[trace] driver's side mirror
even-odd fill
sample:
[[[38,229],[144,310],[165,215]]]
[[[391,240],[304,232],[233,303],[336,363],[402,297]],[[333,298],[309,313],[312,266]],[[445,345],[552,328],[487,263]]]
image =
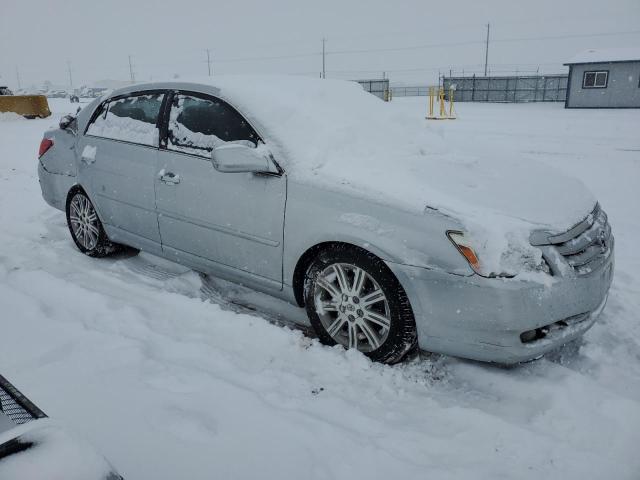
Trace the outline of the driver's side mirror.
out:
[[[69,128],[72,123],[74,122],[75,118],[73,115],[66,115],[61,118],[61,119],[59,123],[59,126],[61,130],[68,130],[73,133],[75,133],[74,129],[73,128]]]
[[[214,148],[211,155],[212,164],[217,171],[228,173],[242,173],[242,172],[279,174],[280,172],[268,153],[262,148],[250,147],[246,145],[233,143],[225,143]]]

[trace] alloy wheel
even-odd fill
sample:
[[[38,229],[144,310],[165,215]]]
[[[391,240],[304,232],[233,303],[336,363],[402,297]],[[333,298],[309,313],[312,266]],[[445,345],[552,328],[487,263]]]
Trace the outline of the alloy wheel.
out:
[[[93,206],[87,197],[81,193],[77,193],[73,197],[70,203],[69,218],[73,233],[79,243],[88,251],[95,249],[98,244],[100,231],[99,228],[99,221],[97,215]]]
[[[314,287],[314,297],[315,309],[326,332],[338,343],[348,348],[355,348],[366,353],[378,349],[388,337],[391,324],[390,310],[385,293],[377,282],[363,269],[354,265],[345,263],[335,263],[322,270],[317,276]]]

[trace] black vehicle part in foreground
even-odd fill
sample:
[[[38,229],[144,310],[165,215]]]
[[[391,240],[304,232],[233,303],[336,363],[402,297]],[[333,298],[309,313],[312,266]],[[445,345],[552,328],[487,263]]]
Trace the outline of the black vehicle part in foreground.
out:
[[[0,374],[0,410],[16,424],[19,425],[34,420],[48,416],[26,397],[4,377]]]
[[[16,454],[29,455],[40,447],[42,441],[33,439],[32,433],[38,431],[41,427],[39,420],[46,422],[47,415],[25,396],[4,377],[0,374],[0,437],[5,436],[4,442],[0,444],[0,463]],[[107,472],[103,474],[98,474],[99,478],[92,476],[86,480],[124,480],[102,457],[107,466]],[[13,430],[32,421],[34,426],[28,430],[29,436],[24,435],[24,426],[19,433],[12,435]],[[82,458],[75,459],[71,457],[72,462],[64,464],[63,468],[68,468],[71,474],[76,466],[75,461],[82,462]],[[43,478],[47,479],[49,464],[42,464]],[[51,478],[59,478],[58,473],[51,473]],[[37,457],[27,459],[31,462],[34,461],[38,462]],[[6,433],[14,437],[7,440]],[[91,455],[98,455],[95,451],[91,451]],[[66,458],[59,461],[66,462],[70,459]],[[10,480],[4,478],[0,472],[1,480]]]

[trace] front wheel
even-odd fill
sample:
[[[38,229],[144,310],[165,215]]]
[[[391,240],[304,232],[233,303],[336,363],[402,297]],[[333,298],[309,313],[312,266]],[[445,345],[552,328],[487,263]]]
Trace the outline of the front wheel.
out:
[[[367,252],[356,248],[338,247],[321,252],[308,269],[305,284],[305,301],[307,313],[311,323],[322,342],[329,345],[341,344],[346,348],[354,348],[362,352],[373,360],[385,363],[396,363],[417,345],[417,337],[414,317],[406,293],[393,274],[381,260]]]
[[[106,256],[116,251],[116,245],[111,242],[108,238],[100,220],[91,201],[83,191],[79,190],[69,196],[66,208],[67,224],[73,240],[79,250],[89,256],[96,257],[101,257]]]

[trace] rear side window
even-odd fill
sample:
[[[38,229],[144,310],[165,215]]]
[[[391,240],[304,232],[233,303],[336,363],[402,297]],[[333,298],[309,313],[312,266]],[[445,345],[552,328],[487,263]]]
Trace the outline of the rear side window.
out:
[[[163,96],[162,92],[152,94],[145,94],[133,95],[113,100],[102,105],[87,129],[87,134],[94,136],[156,147],[158,146],[159,132],[157,128],[157,122],[162,103]]]
[[[254,130],[238,112],[226,103],[221,100],[212,97],[204,98],[183,94],[176,94],[173,99],[169,117],[168,134],[168,149],[201,156],[209,157],[211,152],[217,145],[228,142],[243,143],[249,146],[257,146],[258,136]]]

